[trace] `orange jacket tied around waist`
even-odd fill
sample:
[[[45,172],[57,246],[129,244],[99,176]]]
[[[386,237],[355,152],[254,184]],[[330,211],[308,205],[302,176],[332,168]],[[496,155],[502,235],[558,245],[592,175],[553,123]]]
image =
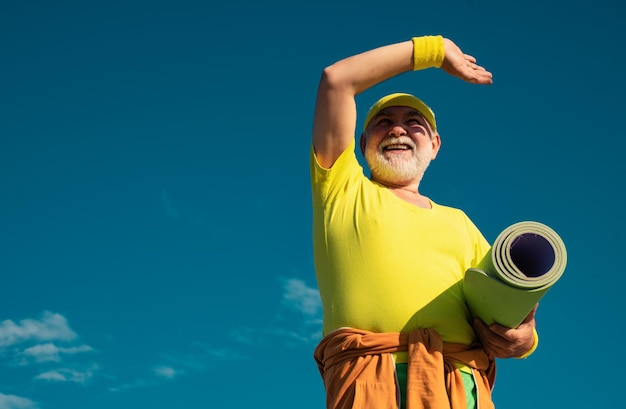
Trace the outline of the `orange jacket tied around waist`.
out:
[[[466,402],[462,376],[456,364],[463,364],[472,368],[477,390],[478,409],[494,409],[491,392],[495,378],[495,361],[480,348],[474,349],[462,344],[444,343],[438,333],[431,329],[418,329],[410,333],[377,333],[349,328],[340,328],[325,336],[315,349],[314,356],[326,389],[328,409],[349,409],[353,408],[398,409],[398,395],[395,379],[395,365],[391,353],[408,351],[407,394],[407,409],[466,409]]]

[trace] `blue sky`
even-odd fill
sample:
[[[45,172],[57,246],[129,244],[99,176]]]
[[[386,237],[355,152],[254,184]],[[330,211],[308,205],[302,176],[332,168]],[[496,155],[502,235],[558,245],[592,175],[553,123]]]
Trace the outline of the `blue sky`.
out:
[[[599,406],[611,406],[618,402],[621,370],[612,353],[624,323],[623,273],[624,223],[621,199],[625,176],[622,136],[626,86],[621,52],[626,34],[624,5],[616,1],[577,2],[567,1],[502,2],[481,0],[386,3],[366,1],[267,2],[113,1],[5,2],[0,7],[0,266],[3,279],[0,301],[0,409],[112,408],[324,407],[324,390],[311,353],[320,338],[321,312],[312,263],[309,170],[310,130],[316,86],[323,67],[348,55],[417,35],[443,33],[495,74],[492,87],[468,85],[437,70],[402,75],[358,96],[359,119],[375,99],[387,92],[406,91],[423,97],[437,113],[443,148],[423,180],[422,191],[436,201],[464,209],[491,242],[504,227],[521,220],[541,221],[559,232],[568,249],[568,266],[561,279],[542,300],[538,311],[539,349],[530,359],[501,361],[493,397],[502,408]]]

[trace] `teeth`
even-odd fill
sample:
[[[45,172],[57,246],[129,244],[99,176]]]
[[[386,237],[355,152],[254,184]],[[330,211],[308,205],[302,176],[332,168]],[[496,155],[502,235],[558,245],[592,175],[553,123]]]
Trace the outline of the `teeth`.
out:
[[[384,147],[385,150],[399,149],[404,150],[409,150],[410,148],[408,145],[404,144],[392,144]]]

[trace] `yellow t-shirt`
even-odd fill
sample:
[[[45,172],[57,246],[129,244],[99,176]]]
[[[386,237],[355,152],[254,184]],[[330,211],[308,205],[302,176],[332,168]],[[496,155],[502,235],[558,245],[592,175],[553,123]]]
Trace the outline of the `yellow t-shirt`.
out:
[[[377,332],[409,332],[417,328],[432,328],[438,331],[444,342],[471,344],[475,339],[475,334],[469,322],[470,316],[462,295],[462,281],[465,271],[479,262],[488,251],[490,246],[484,237],[463,211],[431,202],[432,209],[421,208],[404,201],[382,186],[367,178],[355,155],[353,142],[330,169],[321,168],[311,148],[311,174],[312,182],[314,259],[317,279],[323,306],[323,335],[341,327],[350,327]]]

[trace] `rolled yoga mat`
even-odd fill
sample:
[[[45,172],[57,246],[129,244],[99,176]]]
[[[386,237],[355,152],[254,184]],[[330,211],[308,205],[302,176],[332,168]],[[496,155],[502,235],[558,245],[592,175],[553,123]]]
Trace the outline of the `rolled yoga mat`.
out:
[[[467,270],[463,283],[463,289],[467,304],[472,315],[481,319],[487,324],[497,323],[512,328],[518,327],[535,305],[559,279],[565,270],[567,256],[565,246],[559,235],[549,227],[541,223],[530,221],[524,221],[513,224],[501,232],[484,258],[476,267]]]

